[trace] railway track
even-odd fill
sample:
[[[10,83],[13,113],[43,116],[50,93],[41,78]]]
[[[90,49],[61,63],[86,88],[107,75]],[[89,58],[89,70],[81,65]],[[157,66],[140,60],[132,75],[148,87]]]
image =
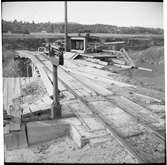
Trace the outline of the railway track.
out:
[[[147,121],[142,118],[139,117],[135,114],[131,112],[130,113],[127,109],[129,108],[125,109],[121,109],[123,110],[134,118],[135,118],[137,122],[142,124],[143,125],[150,131],[156,135],[163,141],[165,141],[165,139],[161,134],[151,127],[149,126],[148,125]],[[78,78],[72,73],[70,71],[66,71],[65,69],[61,67],[63,70],[69,74],[78,81],[88,88],[95,92],[97,96],[99,96],[105,100],[106,100],[112,104],[114,104],[112,103],[116,104],[114,101],[114,99],[108,98],[95,91],[95,90],[86,84]],[[119,107],[122,108],[122,106]]]
[[[148,138],[148,134],[151,138],[148,139],[157,139],[155,143],[163,144],[161,145],[165,146],[165,141],[164,137],[155,130],[152,128],[151,128],[141,120],[135,116],[131,113],[124,109],[123,110],[136,120],[139,123],[143,125],[146,130],[145,132],[142,132],[142,136],[140,133],[138,136],[135,136],[135,138],[139,139],[138,137],[145,137],[144,139],[138,140],[136,141],[139,141],[137,146],[135,146],[135,141],[131,142],[134,137],[123,137],[119,131],[115,128],[111,121],[108,120],[104,114],[97,109],[97,108],[84,98],[80,96],[63,80],[59,77],[59,81],[63,84],[68,91],[75,96],[76,100],[77,99],[83,104],[94,114],[96,118],[100,120],[106,128],[111,134],[113,136],[118,140],[120,144],[126,148],[129,153],[133,155],[138,161],[138,162],[143,163],[163,162],[164,156],[164,154],[161,154],[159,158],[153,156],[155,155],[153,153],[151,157],[149,153],[149,157],[144,155],[146,154],[138,149],[142,149],[142,146],[140,146],[140,142],[143,146],[143,141]],[[100,94],[86,84],[82,81],[79,80],[75,75],[70,72],[69,72],[61,67],[60,69],[61,69],[69,75],[75,80],[80,82],[84,86],[92,90],[99,96],[109,102],[113,104],[113,102],[108,98]],[[46,68],[51,74],[52,72],[52,70],[47,66],[46,66],[40,58],[36,56],[36,57]],[[147,143],[152,143],[152,141],[149,141],[147,140]],[[151,150],[153,149],[151,148],[150,148]]]

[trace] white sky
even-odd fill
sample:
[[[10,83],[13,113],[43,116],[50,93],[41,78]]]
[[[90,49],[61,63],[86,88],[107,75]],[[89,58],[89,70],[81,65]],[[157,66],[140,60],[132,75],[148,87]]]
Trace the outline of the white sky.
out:
[[[80,1],[76,2],[75,1],[71,2],[68,2],[68,22],[75,22],[83,24],[94,24],[98,23],[103,24],[108,24],[120,26],[133,26],[154,27],[158,27],[163,28],[163,3],[157,2],[104,2],[94,2]],[[64,2],[58,1],[60,2],[53,2],[49,1],[45,2],[44,1],[40,2],[6,2],[2,3],[2,19],[7,20],[13,21],[15,19],[19,21],[21,20],[30,22],[34,21],[35,22],[64,22]]]

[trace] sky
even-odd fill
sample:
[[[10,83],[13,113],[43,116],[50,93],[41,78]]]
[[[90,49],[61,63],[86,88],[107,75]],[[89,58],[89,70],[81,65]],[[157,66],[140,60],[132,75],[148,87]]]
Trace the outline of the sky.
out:
[[[110,2],[106,1],[102,2],[97,1],[95,2],[88,1],[90,2],[84,1],[73,1],[68,3],[68,22],[74,22],[84,24],[107,24],[121,26],[137,26],[146,27],[163,28],[163,2],[123,2],[119,1],[115,2],[110,1]],[[60,1],[54,2],[49,1],[45,2],[43,1],[39,2],[35,2],[2,2],[2,18],[5,20],[12,21],[14,20],[30,22],[34,21],[35,23],[40,22],[64,22],[64,2]]]

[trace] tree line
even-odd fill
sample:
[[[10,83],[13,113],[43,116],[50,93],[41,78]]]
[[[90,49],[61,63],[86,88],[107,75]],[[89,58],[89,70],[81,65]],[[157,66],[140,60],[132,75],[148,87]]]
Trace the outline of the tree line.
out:
[[[69,33],[106,33],[125,34],[163,34],[163,29],[159,28],[155,28],[137,27],[121,27],[112,25],[100,24],[87,25],[83,24],[75,23],[68,23],[68,29]],[[50,33],[63,33],[64,31],[64,23],[53,23],[49,22],[45,23],[34,23],[34,21],[30,22],[17,21],[17,20],[12,21],[8,21],[2,20],[2,32],[5,33],[9,32],[14,33],[21,33],[28,34],[32,32],[40,32],[44,31]]]

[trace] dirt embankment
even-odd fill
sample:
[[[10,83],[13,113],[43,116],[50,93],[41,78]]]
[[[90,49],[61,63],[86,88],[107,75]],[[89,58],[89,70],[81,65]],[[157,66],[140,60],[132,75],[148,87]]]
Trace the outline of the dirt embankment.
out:
[[[87,145],[80,149],[76,145],[70,138],[64,137],[62,138],[58,138],[48,142],[42,143],[37,145],[33,145],[28,148],[12,151],[10,151],[6,152],[5,157],[6,162],[33,163],[86,163],[136,163],[136,160],[128,154],[126,150],[121,146],[113,139],[110,140],[103,143],[101,143],[94,145]]]
[[[132,54],[130,54],[133,59],[137,65],[149,64],[155,66],[161,64],[161,65],[164,64],[164,47],[160,46],[153,46],[155,47],[151,47],[142,51],[136,52],[135,52]]]
[[[134,59],[137,66],[144,67],[152,69],[152,72],[143,71],[139,70],[135,70],[133,73],[134,78],[137,78],[138,80],[142,80],[148,87],[157,89],[161,91],[165,91],[165,76],[164,59],[164,48],[162,47],[151,47],[134,55],[133,59]]]
[[[165,77],[164,58],[164,47],[160,46],[156,46],[140,51],[129,51],[128,53],[134,61],[137,67],[142,67],[152,69],[152,72],[140,70],[141,69],[126,69],[128,70],[121,69],[116,72],[120,74],[123,76],[127,77],[126,80],[128,82],[133,84],[138,85],[145,87],[162,91],[165,91]]]

